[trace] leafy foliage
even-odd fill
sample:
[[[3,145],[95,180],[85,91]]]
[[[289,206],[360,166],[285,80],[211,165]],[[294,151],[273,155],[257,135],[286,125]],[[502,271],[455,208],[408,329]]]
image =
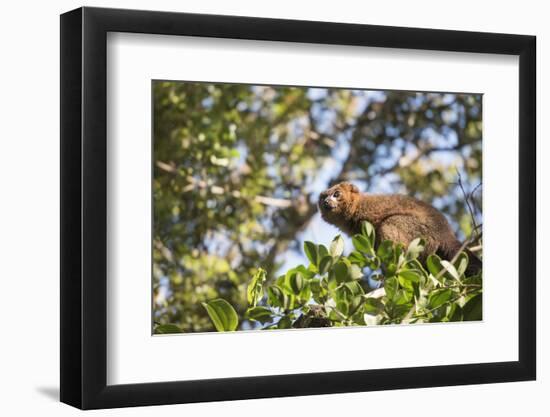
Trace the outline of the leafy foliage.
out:
[[[388,241],[382,242],[376,251],[374,247],[375,237],[374,227],[365,221],[361,233],[353,237],[354,251],[347,257],[342,254],[343,245],[341,236],[334,237],[330,249],[307,241],[303,247],[310,262],[308,266],[300,265],[291,269],[266,288],[262,284],[263,270],[259,269],[250,284],[255,290],[254,297],[249,298],[250,306],[245,314],[248,319],[261,323],[264,329],[273,329],[414,323],[482,320],[482,275],[464,276],[469,259],[465,252],[460,252],[452,262],[440,259],[436,254],[429,255],[426,270],[418,259],[424,248],[424,243],[421,238],[415,239],[408,247]],[[383,284],[383,288],[372,290],[364,280],[366,273]],[[215,323],[219,319],[208,310],[209,315]],[[261,297],[264,305],[256,305]]]

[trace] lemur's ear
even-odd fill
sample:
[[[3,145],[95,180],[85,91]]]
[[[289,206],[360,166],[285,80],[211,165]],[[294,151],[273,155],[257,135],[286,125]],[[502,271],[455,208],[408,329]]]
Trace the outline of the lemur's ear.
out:
[[[341,184],[346,188],[352,193],[359,193],[359,189],[353,184],[348,182],[344,182],[346,183]]]

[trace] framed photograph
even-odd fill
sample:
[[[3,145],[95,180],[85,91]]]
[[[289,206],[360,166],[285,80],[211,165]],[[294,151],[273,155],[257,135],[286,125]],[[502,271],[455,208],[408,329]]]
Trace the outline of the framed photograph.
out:
[[[84,7],[61,15],[61,401],[85,409],[534,380],[536,375],[535,37],[516,35]]]

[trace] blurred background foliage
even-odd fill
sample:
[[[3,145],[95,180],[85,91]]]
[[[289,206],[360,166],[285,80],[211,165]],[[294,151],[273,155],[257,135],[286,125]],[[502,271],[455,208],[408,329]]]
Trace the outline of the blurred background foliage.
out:
[[[153,81],[154,142],[153,319],[156,324],[174,323],[186,332],[215,330],[201,303],[217,298],[226,299],[242,317],[247,307],[246,287],[258,267],[265,268],[269,283],[288,267],[305,262],[301,250],[304,239],[328,244],[338,231],[321,220],[316,207],[319,192],[332,184],[345,180],[355,183],[362,191],[376,193],[402,193],[412,195],[434,205],[446,215],[460,239],[471,236],[473,227],[481,225],[482,120],[482,96],[478,94],[460,94],[262,86],[181,82]],[[255,325],[245,320],[240,325],[240,329],[251,329]],[[471,208],[465,203],[470,195]]]

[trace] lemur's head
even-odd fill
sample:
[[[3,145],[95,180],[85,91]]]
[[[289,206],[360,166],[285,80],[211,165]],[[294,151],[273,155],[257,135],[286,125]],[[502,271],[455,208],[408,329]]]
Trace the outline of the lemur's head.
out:
[[[359,191],[356,186],[348,182],[342,182],[331,187],[320,194],[318,203],[321,213],[323,219],[330,223],[338,223],[338,220],[346,217],[351,214],[355,200],[359,195]]]

